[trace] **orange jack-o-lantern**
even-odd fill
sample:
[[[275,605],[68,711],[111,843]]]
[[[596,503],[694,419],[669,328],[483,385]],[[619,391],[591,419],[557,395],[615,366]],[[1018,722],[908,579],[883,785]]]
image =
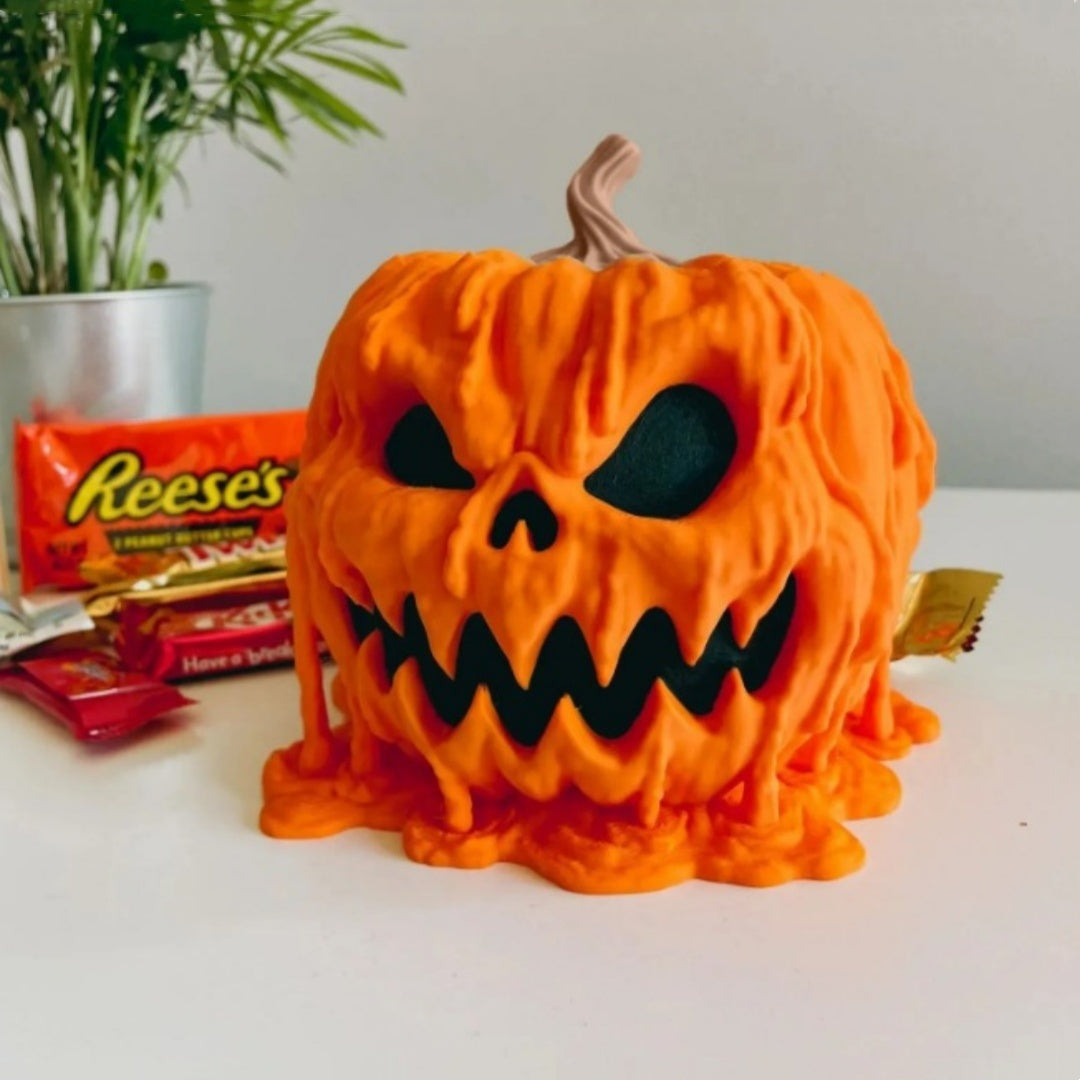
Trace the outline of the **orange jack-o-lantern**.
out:
[[[934,444],[914,401],[906,367],[866,299],[838,279],[803,268],[710,254],[681,264],[648,252],[614,216],[610,201],[638,164],[634,145],[609,137],[572,180],[568,203],[576,234],[569,246],[528,259],[507,252],[414,254],[389,260],[358,290],[331,337],[319,373],[299,477],[289,495],[289,561],[304,722],[303,741],[267,762],[262,827],[273,836],[311,837],[358,825],[402,829],[408,855],[433,864],[477,867],[499,860],[523,862],[567,887],[587,891],[644,891],[694,876],[751,884],[844,874],[862,864],[862,846],[838,821],[892,810],[900,790],[880,760],[936,734],[936,718],[888,691],[891,638],[924,503],[933,487]],[[338,666],[334,697],[346,723],[329,725],[316,637],[323,636]]]

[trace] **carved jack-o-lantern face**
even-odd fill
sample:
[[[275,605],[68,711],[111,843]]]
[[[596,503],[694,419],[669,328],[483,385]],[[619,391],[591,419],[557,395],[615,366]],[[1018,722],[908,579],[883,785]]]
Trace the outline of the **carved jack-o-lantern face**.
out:
[[[263,827],[279,835],[316,835],[359,823],[404,828],[409,854],[432,862],[474,866],[505,858],[528,863],[570,887],[592,890],[652,888],[692,875],[757,883],[841,873],[858,866],[862,848],[833,818],[890,810],[898,792],[891,774],[874,761],[934,732],[931,716],[889,696],[887,672],[893,623],[918,530],[917,511],[932,487],[933,443],[913,401],[905,366],[867,302],[841,281],[803,269],[712,255],[678,265],[645,252],[609,211],[610,197],[636,163],[635,147],[615,138],[605,141],[570,186],[576,240],[530,261],[502,251],[471,255],[428,253],[392,259],[357,293],[330,340],[313,400],[301,473],[290,494],[290,572],[305,711],[305,741],[268,763]],[[314,633],[324,636],[339,666],[337,694],[347,727],[332,732],[322,701]]]

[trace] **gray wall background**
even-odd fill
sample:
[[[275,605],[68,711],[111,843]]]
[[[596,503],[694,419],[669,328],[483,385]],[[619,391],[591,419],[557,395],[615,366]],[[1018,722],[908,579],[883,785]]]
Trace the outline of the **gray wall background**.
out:
[[[391,253],[420,248],[540,250],[569,237],[562,195],[570,174],[602,135],[616,130],[637,140],[646,155],[640,174],[619,199],[619,211],[646,242],[677,257],[712,251],[799,261],[844,275],[872,298],[912,366],[919,398],[940,440],[942,484],[1080,487],[1080,363],[1080,4],[1070,0],[472,0],[339,0],[343,11],[410,46],[386,57],[407,82],[406,98],[361,85],[350,94],[388,134],[347,148],[315,133],[303,132],[284,180],[221,139],[208,141],[185,164],[189,197],[176,194],[155,239],[175,278],[210,280],[215,290],[205,404],[209,410],[278,408],[305,404],[325,338],[352,289]]]

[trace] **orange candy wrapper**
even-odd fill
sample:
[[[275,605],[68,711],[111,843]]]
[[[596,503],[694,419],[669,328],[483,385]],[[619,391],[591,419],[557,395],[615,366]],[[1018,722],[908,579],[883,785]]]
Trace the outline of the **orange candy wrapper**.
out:
[[[304,437],[305,411],[136,422],[29,424],[16,427],[15,453],[22,585],[27,592],[43,586],[82,588],[150,577],[199,561],[207,549],[224,552],[280,545],[284,532],[283,497],[295,474]]]

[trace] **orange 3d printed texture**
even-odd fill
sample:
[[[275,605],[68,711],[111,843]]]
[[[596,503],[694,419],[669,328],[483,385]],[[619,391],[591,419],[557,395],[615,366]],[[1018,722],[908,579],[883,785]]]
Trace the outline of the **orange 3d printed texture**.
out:
[[[710,254],[679,263],[648,251],[614,216],[611,199],[637,166],[638,149],[615,135],[605,140],[573,179],[567,200],[575,234],[568,246],[527,259],[505,251],[411,254],[390,259],[356,292],[328,343],[315,389],[299,476],[287,497],[288,554],[304,738],[265,766],[262,829],[276,837],[318,837],[356,826],[401,830],[408,856],[438,866],[481,867],[503,859],[529,865],[566,888],[600,893],[657,889],[692,877],[754,885],[843,875],[861,866],[864,849],[841,821],[891,811],[900,785],[882,762],[937,734],[936,717],[889,690],[893,630],[934,469],[934,443],[914,400],[907,367],[866,299],[839,279],[801,267]],[[319,637],[337,662],[333,698],[345,721],[332,726],[323,690]]]

